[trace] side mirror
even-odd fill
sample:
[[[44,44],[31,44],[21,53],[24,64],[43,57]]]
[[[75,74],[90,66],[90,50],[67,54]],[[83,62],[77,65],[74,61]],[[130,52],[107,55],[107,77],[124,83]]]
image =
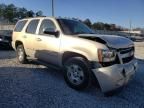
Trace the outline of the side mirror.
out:
[[[56,37],[60,36],[59,35],[59,31],[56,30],[52,28],[46,28],[44,29],[43,30],[44,35],[45,34],[54,35]]]

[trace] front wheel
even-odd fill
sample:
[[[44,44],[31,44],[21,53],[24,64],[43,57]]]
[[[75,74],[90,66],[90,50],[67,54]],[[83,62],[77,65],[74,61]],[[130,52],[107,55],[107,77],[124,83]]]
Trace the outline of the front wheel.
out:
[[[64,63],[64,77],[67,84],[72,88],[77,89],[75,90],[80,90],[84,89],[88,87],[90,83],[90,70],[88,66],[88,64],[85,59],[84,59],[80,57],[73,57],[69,59]]]
[[[17,54],[17,58],[19,62],[23,64],[27,62],[25,51],[23,45],[18,45],[17,49],[16,50]]]

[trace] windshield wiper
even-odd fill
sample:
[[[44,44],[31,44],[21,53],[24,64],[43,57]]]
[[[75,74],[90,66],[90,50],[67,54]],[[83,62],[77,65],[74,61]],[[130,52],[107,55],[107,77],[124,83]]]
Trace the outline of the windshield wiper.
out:
[[[75,34],[73,35],[80,34],[96,34],[92,32],[86,33],[88,32],[76,32],[72,34]]]
[[[87,34],[97,34],[95,33],[91,33],[93,32],[89,33]]]
[[[88,34],[84,32],[74,32],[76,33],[72,33],[75,34]]]

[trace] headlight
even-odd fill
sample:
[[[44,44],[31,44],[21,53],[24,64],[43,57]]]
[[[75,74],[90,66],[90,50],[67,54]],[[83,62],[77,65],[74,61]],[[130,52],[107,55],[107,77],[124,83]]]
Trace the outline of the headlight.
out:
[[[112,50],[110,50],[98,49],[98,54],[99,62],[110,62],[115,60],[116,56],[116,51]]]

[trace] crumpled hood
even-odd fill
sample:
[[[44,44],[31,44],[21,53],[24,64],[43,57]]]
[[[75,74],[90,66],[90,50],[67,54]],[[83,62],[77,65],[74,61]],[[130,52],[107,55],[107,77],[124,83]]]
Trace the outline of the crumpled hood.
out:
[[[121,36],[111,35],[106,35],[92,34],[79,34],[78,37],[86,37],[84,38],[89,37],[95,38],[93,37],[99,38],[105,41],[108,46],[114,48],[118,49],[121,48],[125,48],[129,47],[134,46],[133,41],[132,41],[129,39]]]

